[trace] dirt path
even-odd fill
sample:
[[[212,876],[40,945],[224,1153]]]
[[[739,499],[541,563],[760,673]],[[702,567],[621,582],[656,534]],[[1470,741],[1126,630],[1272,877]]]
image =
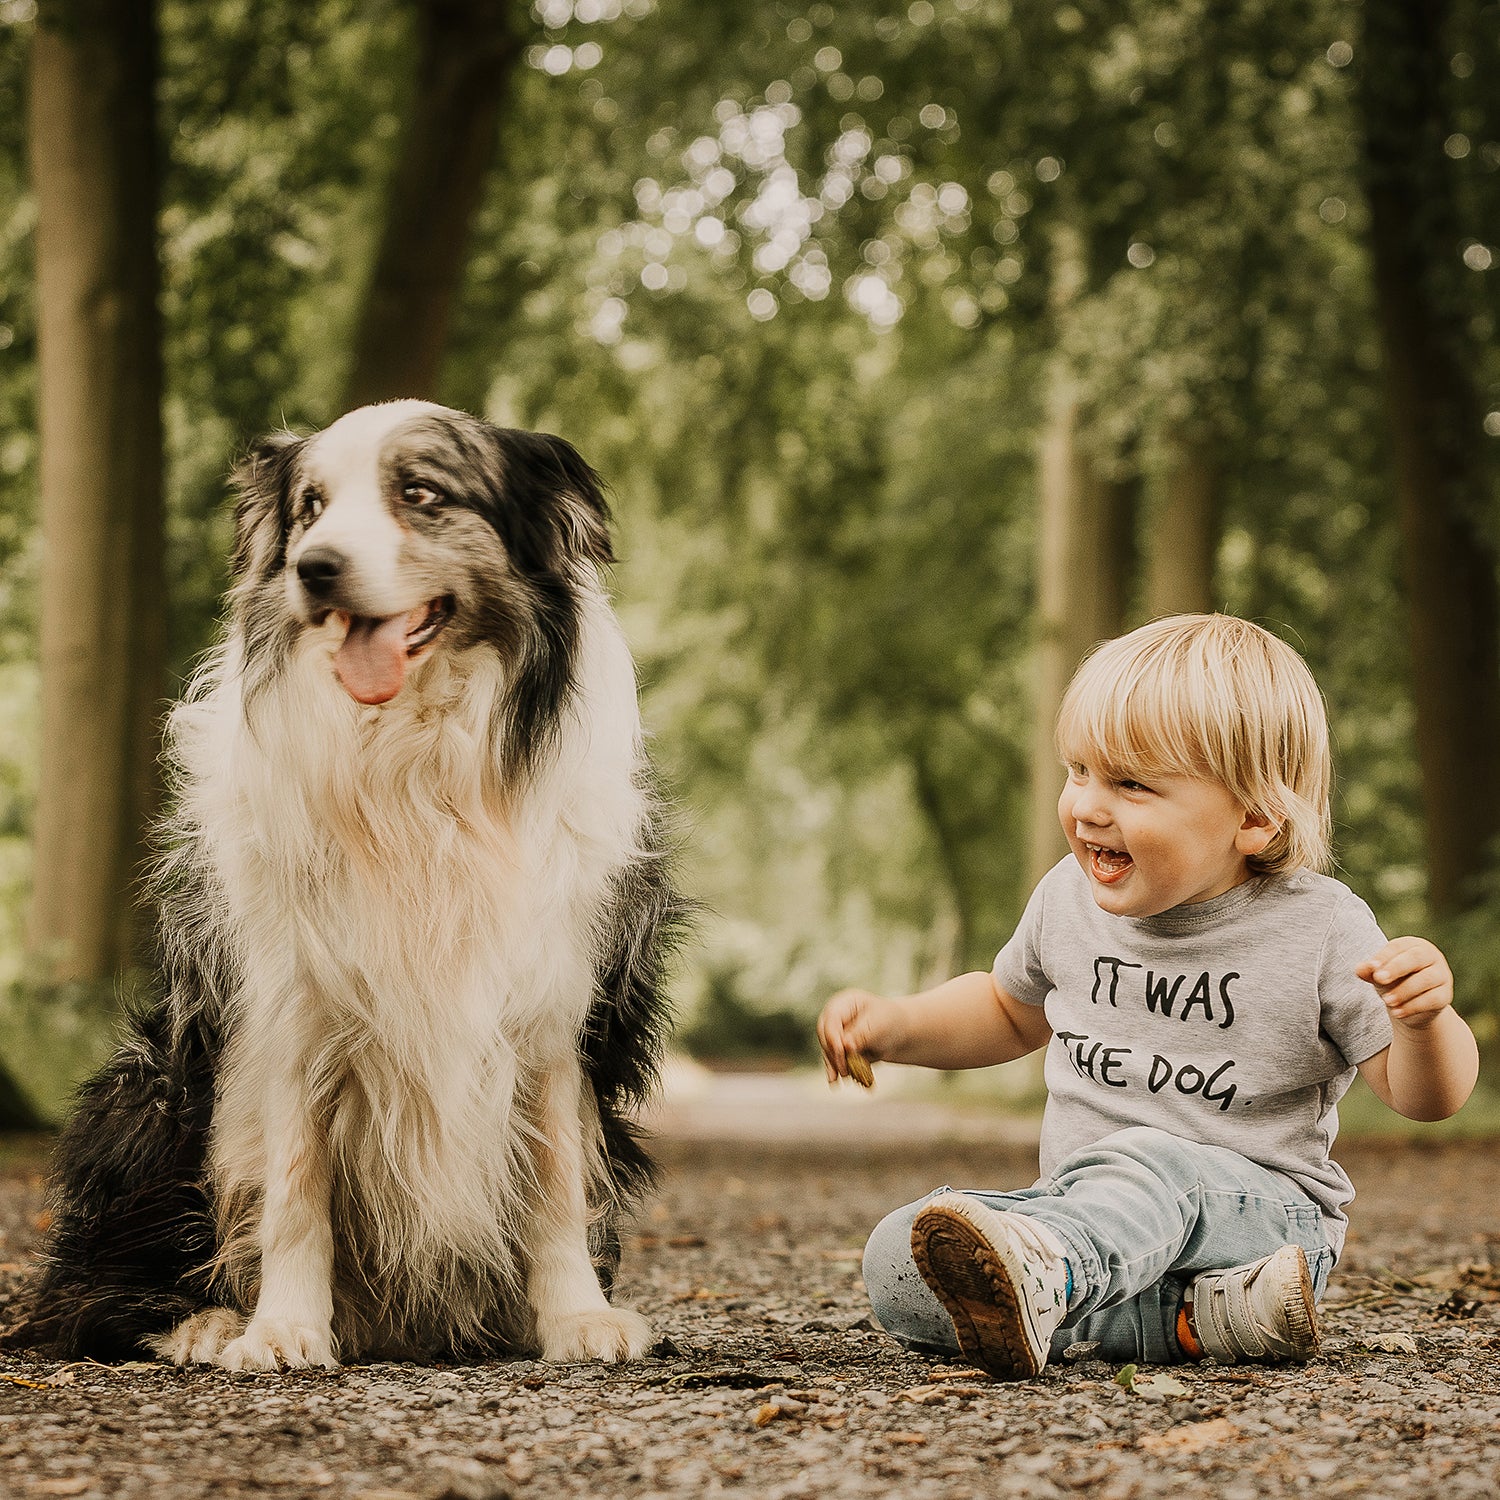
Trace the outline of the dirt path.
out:
[[[919,1497],[1092,1497],[1107,1500],[1197,1492],[1234,1500],[1309,1494],[1490,1500],[1500,1491],[1500,1216],[1492,1145],[1353,1145],[1341,1153],[1360,1191],[1348,1250],[1325,1304],[1325,1354],[1301,1370],[1175,1368],[1183,1392],[1153,1397],[1121,1389],[1113,1367],[1083,1361],[1017,1387],[904,1354],[869,1324],[858,1279],[862,1237],[883,1211],[940,1183],[1028,1181],[1036,1163],[1029,1130],[912,1103],[819,1109],[805,1093],[741,1082],[722,1095],[678,1102],[663,1118],[664,1183],[629,1237],[620,1295],[652,1316],[663,1339],[652,1359],[616,1370],[513,1362],[454,1369],[375,1364],[327,1375],[244,1377],[147,1365],[115,1369],[0,1357],[0,1497],[68,1496],[153,1500],[270,1495],[426,1500],[496,1497]],[[13,1291],[41,1209],[38,1152],[23,1146],[0,1158],[0,1296]],[[721,1139],[759,1121],[755,1143]]]

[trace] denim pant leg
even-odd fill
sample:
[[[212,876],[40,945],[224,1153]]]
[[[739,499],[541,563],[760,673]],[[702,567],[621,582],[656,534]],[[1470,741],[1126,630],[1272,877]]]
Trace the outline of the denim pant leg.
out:
[[[1317,1206],[1285,1178],[1223,1148],[1199,1145],[1154,1129],[1139,1127],[1121,1131],[1072,1155],[1034,1188],[1008,1193],[972,1192],[994,1210],[1025,1213],[1046,1223],[1067,1245],[1074,1286],[1068,1314],[1053,1341],[1053,1354],[1080,1340],[1099,1341],[1103,1358],[1167,1362],[1182,1359],[1174,1328],[1184,1289],[1198,1272],[1250,1262],[1290,1242],[1306,1250],[1316,1293],[1321,1295],[1332,1262]],[[957,1347],[950,1320],[916,1271],[910,1255],[910,1226],[925,1200],[896,1211],[875,1228],[865,1252],[865,1282],[878,1320],[901,1341],[951,1351]]]

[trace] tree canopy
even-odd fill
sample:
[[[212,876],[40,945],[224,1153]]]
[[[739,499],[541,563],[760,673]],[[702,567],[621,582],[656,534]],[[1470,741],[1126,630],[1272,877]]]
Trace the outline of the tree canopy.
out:
[[[1037,640],[1038,453],[1060,389],[1071,400],[1070,459],[1125,506],[1116,544],[1080,590],[1109,587],[1123,624],[1149,617],[1191,503],[1210,547],[1198,581],[1214,605],[1264,622],[1302,649],[1325,691],[1335,732],[1339,872],[1395,927],[1426,925],[1432,803],[1417,742],[1417,679],[1440,664],[1411,659],[1413,597],[1403,553],[1370,188],[1365,29],[1382,0],[1021,5],[999,0],[834,4],[546,0],[509,18],[518,43],[437,390],[440,399],[570,438],[609,480],[619,524],[619,603],[641,666],[654,752],[683,807],[685,879],[713,912],[682,992],[810,1011],[835,983],[905,986],[990,959],[1025,901]],[[209,639],[227,564],[223,478],[237,450],[264,429],[324,424],[340,410],[414,89],[423,3],[160,0],[163,293],[172,661],[178,674]],[[1408,144],[1447,210],[1413,227],[1427,322],[1468,383],[1469,409],[1453,415],[1469,480],[1455,513],[1493,548],[1500,472],[1500,120],[1500,4],[1454,0],[1432,9],[1438,129]],[[29,0],[0,2],[0,564],[0,957],[17,964],[35,767],[37,563],[32,211],[18,105],[36,24]],[[1481,862],[1466,871],[1456,937],[1472,1003],[1494,1010],[1500,909]],[[401,231],[419,257],[423,224]]]

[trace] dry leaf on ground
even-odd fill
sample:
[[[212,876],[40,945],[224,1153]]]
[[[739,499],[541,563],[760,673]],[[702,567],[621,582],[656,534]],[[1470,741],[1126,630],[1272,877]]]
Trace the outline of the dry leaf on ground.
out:
[[[1226,1418],[1216,1418],[1208,1420],[1180,1425],[1163,1431],[1144,1434],[1138,1441],[1138,1446],[1147,1452],[1157,1455],[1198,1453],[1212,1446],[1239,1440],[1243,1435],[1241,1429]]]

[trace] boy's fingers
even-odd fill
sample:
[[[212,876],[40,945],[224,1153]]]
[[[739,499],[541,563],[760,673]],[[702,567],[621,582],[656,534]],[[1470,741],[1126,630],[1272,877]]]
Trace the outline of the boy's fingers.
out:
[[[1422,996],[1444,988],[1444,978],[1429,969],[1423,969],[1392,988],[1383,991],[1382,998],[1389,1007],[1408,1004]]]
[[[1393,984],[1410,975],[1429,968],[1447,970],[1440,953],[1424,939],[1405,938],[1397,939],[1359,968],[1360,976],[1380,985]]]
[[[1374,965],[1377,974],[1388,973],[1393,975],[1407,972],[1422,961],[1419,943],[1411,939],[1396,939],[1375,956]]]
[[[1409,982],[1381,996],[1394,1020],[1429,1020],[1443,1009],[1450,1007],[1453,1001],[1452,985],[1442,981],[1425,985],[1416,981]]]
[[[1415,1023],[1428,1024],[1449,1005],[1447,1001],[1428,996],[1422,996],[1410,1002],[1390,1009],[1390,1015],[1394,1021],[1403,1022],[1410,1025]]]
[[[830,1069],[834,1078],[838,1077],[842,1073],[844,1064],[843,1048],[837,1038],[820,1035],[820,1041],[825,1061]]]

